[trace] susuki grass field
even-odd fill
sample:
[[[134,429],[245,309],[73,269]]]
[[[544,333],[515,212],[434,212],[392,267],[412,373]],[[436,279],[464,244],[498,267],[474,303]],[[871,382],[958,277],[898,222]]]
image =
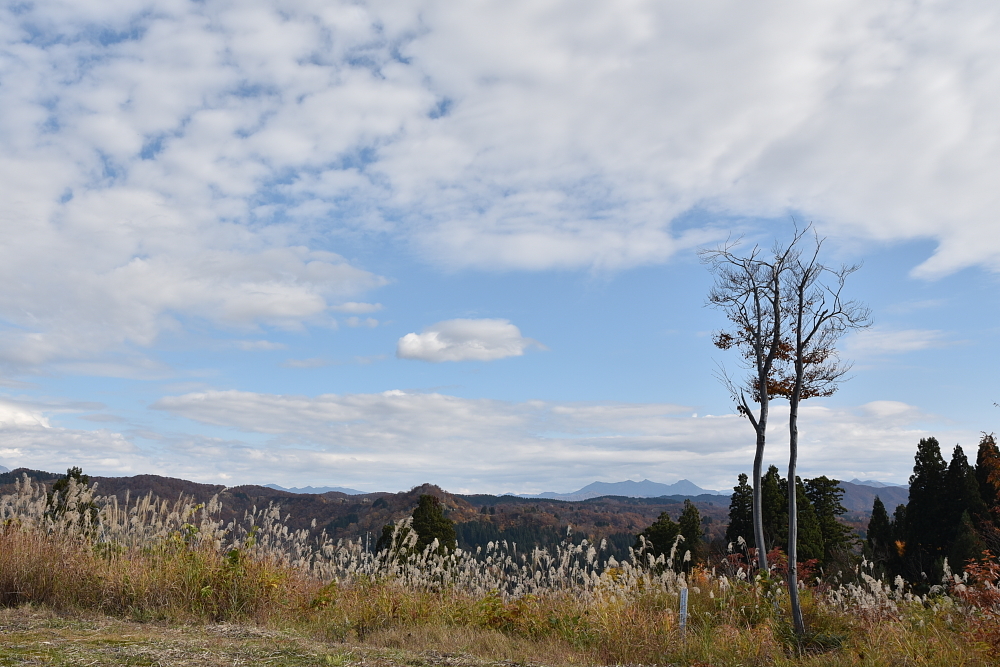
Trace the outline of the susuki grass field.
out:
[[[867,574],[864,564],[844,581],[813,580],[801,583],[808,635],[797,641],[787,625],[786,595],[779,577],[748,573],[737,556],[709,567],[686,568],[681,543],[673,557],[654,560],[640,550],[627,563],[604,558],[599,544],[562,545],[553,553],[521,550],[515,544],[493,544],[478,552],[413,552],[414,534],[399,526],[392,550],[366,554],[360,542],[335,543],[286,528],[279,508],[262,508],[227,526],[215,519],[220,507],[144,497],[123,503],[93,495],[93,490],[73,484],[56,512],[42,487],[24,479],[15,492],[0,499],[0,603],[33,614],[110,618],[136,627],[188,629],[193,636],[221,623],[289,635],[325,648],[342,665],[349,650],[409,650],[464,654],[482,659],[553,664],[824,665],[991,665],[1000,649],[1000,567],[987,562],[960,576],[952,575],[926,597],[912,596],[902,582],[879,582]],[[687,588],[690,611],[685,632],[679,626],[678,597]],[[14,660],[9,631],[0,629],[4,660]]]

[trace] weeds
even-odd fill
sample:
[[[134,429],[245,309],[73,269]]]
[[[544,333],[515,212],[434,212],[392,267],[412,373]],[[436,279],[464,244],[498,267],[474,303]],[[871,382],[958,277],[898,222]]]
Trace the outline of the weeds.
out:
[[[890,585],[873,577],[871,565],[863,562],[850,582],[802,581],[800,588],[808,635],[798,638],[787,628],[787,596],[777,572],[756,573],[734,556],[713,569],[689,566],[678,547],[657,559],[641,548],[623,563],[603,556],[603,544],[565,542],[551,552],[499,541],[476,551],[441,551],[435,542],[417,552],[414,533],[406,522],[398,523],[389,548],[375,554],[365,552],[360,541],[331,541],[324,534],[288,530],[277,507],[254,509],[241,520],[222,525],[217,499],[199,506],[184,498],[171,502],[148,496],[120,503],[70,479],[57,514],[43,487],[24,479],[12,494],[0,498],[0,601],[4,606],[41,605],[49,609],[90,610],[134,621],[246,622],[303,632],[327,642],[360,642],[389,649],[437,644],[499,660],[560,662],[740,665],[754,664],[881,665],[990,664],[989,652],[1000,646],[1000,565],[989,559],[973,566],[963,576],[951,575],[929,596],[915,596],[900,579]],[[678,592],[688,588],[690,617],[685,637],[679,632]]]

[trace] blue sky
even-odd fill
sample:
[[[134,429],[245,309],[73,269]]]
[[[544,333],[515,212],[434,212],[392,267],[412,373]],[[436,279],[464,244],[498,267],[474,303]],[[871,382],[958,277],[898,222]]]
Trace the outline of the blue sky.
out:
[[[1000,178],[1000,9],[993,3],[837,3],[523,2],[120,2],[8,4],[0,10],[0,277],[0,465],[60,470],[75,464],[102,475],[155,473],[228,484],[343,485],[365,490],[399,490],[430,480],[454,491],[499,492],[570,491],[593,481],[689,479],[707,488],[726,488],[751,465],[753,434],[713,375],[717,362],[736,363],[709,343],[723,316],[703,305],[712,278],[695,253],[734,235],[750,245],[788,237],[793,219],[817,225],[830,262],[864,262],[847,291],[872,307],[874,327],[844,339],[840,348],[855,370],[837,395],[805,405],[801,473],[906,481],[917,439],[930,435],[968,451],[996,424]],[[786,451],[779,405],[767,459],[783,467]]]

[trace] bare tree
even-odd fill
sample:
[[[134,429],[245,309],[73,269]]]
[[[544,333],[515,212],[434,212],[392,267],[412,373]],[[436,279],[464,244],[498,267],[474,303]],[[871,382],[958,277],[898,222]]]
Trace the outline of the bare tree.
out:
[[[813,397],[831,396],[850,369],[850,364],[840,363],[836,349],[837,341],[849,330],[870,326],[870,310],[858,302],[843,299],[842,294],[846,279],[859,269],[859,265],[830,268],[818,261],[823,242],[813,231],[814,247],[808,256],[797,255],[783,276],[784,311],[788,319],[788,334],[791,345],[790,358],[781,365],[771,386],[772,393],[789,399],[788,534],[788,585],[794,631],[801,636],[805,631],[797,584],[797,547],[798,525],[796,494],[796,472],[798,453],[798,418],[800,401]]]
[[[753,537],[757,552],[757,561],[760,571],[768,572],[763,526],[761,491],[762,468],[770,401],[779,367],[789,362],[791,347],[784,328],[788,317],[785,310],[790,302],[783,288],[791,280],[787,275],[799,259],[797,245],[805,232],[797,230],[789,245],[775,244],[769,252],[755,245],[745,256],[736,253],[739,240],[701,251],[700,256],[715,276],[715,283],[708,296],[708,304],[722,311],[733,325],[731,330],[717,332],[713,338],[714,345],[725,350],[735,348],[742,356],[741,364],[749,373],[743,380],[735,380],[720,366],[719,378],[728,389],[739,413],[748,418],[756,433],[756,449],[753,468]],[[756,412],[751,406],[751,402],[758,406]]]

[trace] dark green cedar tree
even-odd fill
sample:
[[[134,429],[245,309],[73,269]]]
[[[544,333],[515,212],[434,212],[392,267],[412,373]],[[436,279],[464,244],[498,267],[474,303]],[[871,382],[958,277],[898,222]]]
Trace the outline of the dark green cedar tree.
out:
[[[824,475],[805,481],[805,491],[814,508],[822,534],[824,552],[821,559],[825,565],[832,563],[837,557],[849,551],[852,544],[852,531],[850,527],[840,522],[837,518],[848,511],[840,504],[845,492],[840,486],[840,480],[830,479]]]
[[[921,439],[918,444],[913,473],[910,478],[909,499],[906,512],[907,519],[905,556],[906,576],[913,582],[925,580],[935,583],[940,579],[941,564],[946,553],[946,535],[948,528],[944,523],[947,516],[945,494],[948,467],[941,455],[939,443],[935,437]]]
[[[637,551],[642,547],[642,537],[646,542],[646,553],[651,555],[655,558],[662,554],[669,556],[681,528],[679,524],[673,521],[667,512],[662,512],[656,521],[641,532],[637,537],[633,548]],[[679,558],[683,556],[684,543],[678,545]],[[674,555],[676,560],[678,555]]]
[[[738,480],[738,485],[734,487],[729,510],[729,523],[726,533],[726,540],[734,545],[735,550],[737,546],[738,538],[742,537],[748,548],[755,548],[752,511],[753,490],[748,481],[748,476],[744,473],[740,473]]]
[[[418,536],[416,547],[416,551],[422,551],[436,539],[438,540],[438,552],[443,553],[447,550],[454,550],[456,546],[456,535],[453,522],[445,516],[441,502],[437,497],[429,494],[422,494],[419,499],[418,505],[412,513],[413,520],[412,525]]]
[[[703,536],[704,530],[702,526],[700,512],[690,499],[685,499],[684,508],[678,522],[680,534],[684,535],[684,541],[678,550],[690,551],[692,563],[703,563],[707,555],[707,549]]]

